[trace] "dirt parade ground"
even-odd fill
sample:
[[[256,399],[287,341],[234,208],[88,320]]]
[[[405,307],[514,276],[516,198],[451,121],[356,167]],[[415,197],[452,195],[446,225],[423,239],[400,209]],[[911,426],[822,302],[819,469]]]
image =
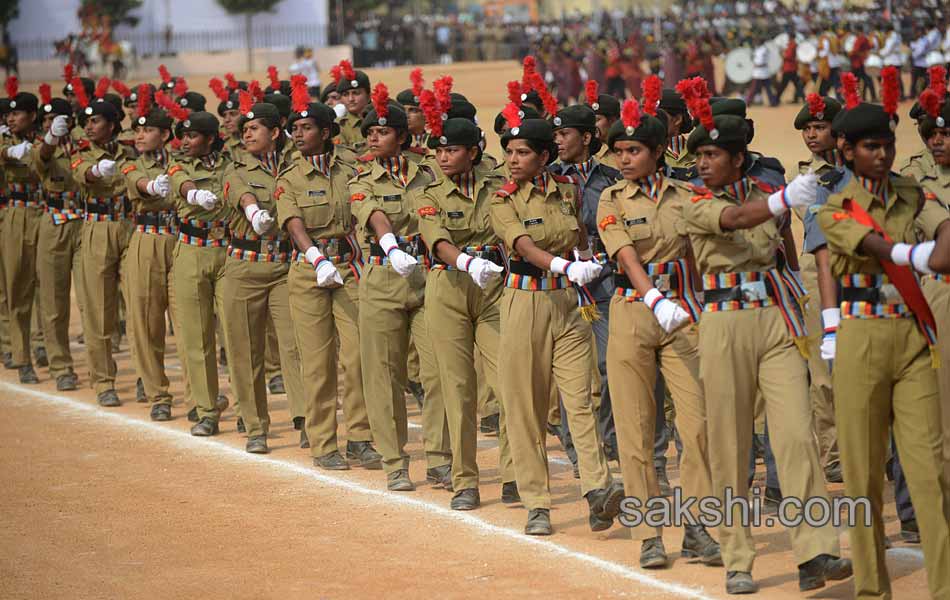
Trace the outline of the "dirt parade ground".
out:
[[[420,488],[412,493],[387,492],[383,471],[323,471],[313,466],[308,450],[300,450],[285,396],[270,396],[270,455],[260,456],[244,452],[245,435],[237,433],[233,405],[222,415],[220,435],[210,438],[191,437],[175,340],[170,337],[166,362],[175,398],[171,423],[151,423],[147,405],[135,403],[135,375],[126,338],[118,355],[120,408],[99,408],[88,378],[85,348],[76,341],[80,333],[78,312],[74,307],[71,339],[81,391],[59,394],[45,369],[37,369],[40,386],[17,385],[17,371],[0,371],[0,599],[111,598],[350,598],[354,597],[725,598],[725,571],[679,557],[682,529],[666,529],[664,537],[672,568],[650,572],[637,568],[639,546],[619,523],[599,534],[589,531],[587,504],[557,439],[549,436],[554,536],[538,539],[522,534],[526,512],[521,504],[501,504],[497,438],[479,434],[482,508],[472,512],[449,511],[450,492],[426,484],[420,410],[409,395],[411,476]],[[853,598],[850,578],[805,595],[798,592],[797,569],[787,533],[777,526],[754,529],[758,557],[753,572],[763,598]],[[425,67],[427,82],[447,73],[455,77],[455,89],[479,107],[478,117],[489,138],[488,152],[501,156],[491,123],[505,101],[505,81],[520,78],[520,66],[513,63]],[[891,547],[886,554],[895,598],[925,598],[928,591],[920,546],[902,543],[889,482],[884,516]],[[790,171],[807,151],[791,123],[800,107],[785,105],[777,109],[750,108],[757,130],[751,149],[779,158]],[[921,145],[907,114],[910,104],[901,106],[897,165]],[[409,86],[408,69],[367,70],[373,81],[383,80],[394,93]],[[680,482],[675,450],[670,448],[669,474],[672,485]],[[192,89],[208,94],[205,78],[191,77]],[[842,553],[850,557],[847,531],[841,531]],[[229,395],[227,369],[221,369],[222,392]],[[832,496],[843,495],[842,484],[829,485]],[[764,470],[760,464],[756,482],[764,487]],[[38,81],[24,85],[33,92]]]

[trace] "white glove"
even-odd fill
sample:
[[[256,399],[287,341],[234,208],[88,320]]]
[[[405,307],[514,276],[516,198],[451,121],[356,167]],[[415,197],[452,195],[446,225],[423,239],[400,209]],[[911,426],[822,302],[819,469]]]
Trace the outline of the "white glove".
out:
[[[30,151],[32,144],[28,141],[23,141],[8,148],[6,153],[8,157],[18,161],[23,159],[26,154]]]
[[[593,252],[589,246],[586,250],[578,250],[576,247],[574,250],[574,255],[577,260],[589,261],[593,259]]]
[[[10,133],[10,130],[8,126],[4,124],[0,125],[0,135],[6,135]]]
[[[168,175],[162,174],[147,183],[146,190],[149,195],[163,198],[167,197],[170,191],[170,183]]]
[[[812,205],[816,200],[818,185],[818,177],[813,173],[807,173],[798,176],[782,189],[770,195],[768,199],[768,206],[771,213],[775,216],[780,216],[793,207],[803,207]]]
[[[459,270],[467,271],[476,284],[481,288],[485,288],[489,281],[495,276],[501,273],[504,269],[490,261],[481,258],[473,257],[465,253],[461,253],[456,261],[456,265]]]
[[[930,241],[913,245],[901,243],[896,244],[892,247],[891,254],[891,260],[894,264],[902,266],[910,266],[919,273],[930,274],[934,274],[934,272],[929,266],[929,259],[935,247],[936,241]]]
[[[690,320],[688,313],[678,304],[665,298],[656,288],[651,288],[643,298],[644,303],[651,309],[660,325],[667,333],[671,333]]]
[[[60,138],[66,136],[69,132],[68,117],[64,115],[57,115],[54,119],[49,130],[52,135]]]
[[[404,277],[409,277],[416,267],[418,263],[416,259],[398,248],[398,244],[395,237],[392,233],[387,233],[380,238],[379,242],[387,256],[392,267],[398,274]]]
[[[258,235],[262,235],[268,232],[274,224],[274,220],[267,210],[262,209],[255,203],[249,205],[244,209],[246,217],[251,224],[253,229]]]
[[[115,173],[116,162],[109,159],[101,159],[98,163],[91,168],[91,172],[94,177],[104,179],[111,178]]]
[[[551,261],[550,270],[555,273],[567,275],[571,282],[580,285],[585,285],[597,278],[604,268],[598,263],[586,261],[568,261],[560,257],[556,257]]]
[[[337,103],[333,108],[335,114],[338,119],[342,119],[347,113],[347,109],[345,105],[341,103]]]
[[[317,282],[318,288],[342,286],[344,282],[336,267],[323,255],[316,246],[311,246],[307,251],[305,255],[308,262],[313,265],[316,273]]]
[[[217,197],[213,192],[206,190],[193,189],[188,191],[186,197],[186,201],[190,204],[200,206],[206,210],[212,210],[217,202]]]
[[[840,321],[840,309],[836,308],[822,309],[823,335],[820,350],[822,360],[834,360],[836,351],[836,334]]]

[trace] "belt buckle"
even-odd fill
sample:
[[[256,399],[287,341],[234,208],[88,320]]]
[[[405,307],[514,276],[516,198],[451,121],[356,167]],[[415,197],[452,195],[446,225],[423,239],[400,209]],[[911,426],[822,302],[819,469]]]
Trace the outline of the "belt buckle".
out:
[[[208,237],[213,240],[221,240],[225,238],[225,229],[222,225],[217,227],[210,227]]]
[[[888,283],[881,285],[878,291],[880,302],[883,304],[899,304],[903,303],[903,299],[899,292],[894,284]]]
[[[753,281],[751,282],[744,282],[739,285],[739,289],[742,302],[747,302],[764,301],[768,299],[768,295],[766,285],[764,281]]]
[[[672,288],[671,281],[671,276],[668,274],[662,274],[654,277],[653,279],[654,287],[659,291],[663,293],[671,292]]]
[[[275,247],[277,242],[273,240],[261,240],[260,253],[265,254],[275,254]]]

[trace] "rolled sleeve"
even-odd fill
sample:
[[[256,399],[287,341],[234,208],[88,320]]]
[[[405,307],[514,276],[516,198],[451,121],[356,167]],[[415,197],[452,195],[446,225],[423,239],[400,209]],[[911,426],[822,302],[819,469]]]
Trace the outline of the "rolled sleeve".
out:
[[[686,222],[687,232],[691,234],[717,235],[721,236],[725,235],[720,222],[723,211],[734,205],[721,199],[698,196],[692,199],[684,211],[684,215]]]
[[[282,229],[286,229],[286,225],[289,220],[293,218],[298,218],[303,220],[303,215],[297,204],[297,195],[291,182],[285,178],[282,177],[277,179],[275,193],[277,220],[278,226]]]
[[[622,218],[610,193],[604,193],[599,202],[596,216],[600,238],[609,256],[613,258],[622,247],[633,245],[632,241],[622,225]]]
[[[514,242],[520,237],[529,234],[519,218],[517,213],[509,198],[495,195],[492,199],[490,212],[491,222],[496,235],[503,240],[506,245],[510,250],[514,251]]]
[[[839,202],[832,200],[820,208],[817,214],[817,219],[829,246],[837,253],[852,257],[864,257],[860,249],[862,241],[868,234],[873,232],[873,227],[861,225],[847,213]]]
[[[355,217],[359,226],[366,231],[372,231],[369,222],[371,215],[376,211],[383,211],[382,207],[373,194],[370,182],[360,178],[358,178],[350,181],[349,185],[351,212]]]
[[[419,197],[419,203],[416,208],[419,216],[418,223],[419,230],[427,246],[434,251],[436,244],[440,241],[445,241],[454,245],[455,243],[449,231],[443,227],[441,214],[442,210],[437,200],[432,196],[428,194],[424,194]]]
[[[937,199],[930,196],[929,195],[916,219],[916,226],[920,231],[925,240],[934,240],[938,230],[944,222],[950,221],[950,211]]]

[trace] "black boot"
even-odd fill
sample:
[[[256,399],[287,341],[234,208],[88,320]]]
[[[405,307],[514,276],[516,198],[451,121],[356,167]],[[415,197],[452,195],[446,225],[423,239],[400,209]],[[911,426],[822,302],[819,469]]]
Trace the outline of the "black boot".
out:
[[[697,558],[704,564],[710,566],[723,566],[720,547],[719,545],[702,525],[686,525],[681,554],[685,558]]]

